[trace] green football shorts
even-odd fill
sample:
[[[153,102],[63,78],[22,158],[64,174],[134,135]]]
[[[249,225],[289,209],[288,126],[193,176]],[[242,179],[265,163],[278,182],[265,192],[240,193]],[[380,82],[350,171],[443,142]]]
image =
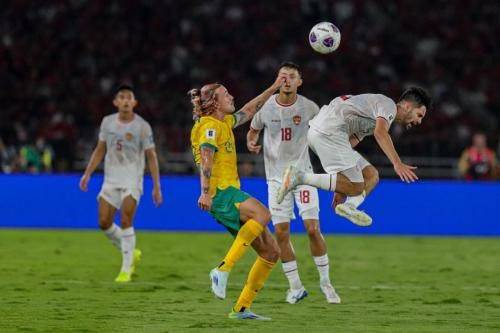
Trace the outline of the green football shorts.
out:
[[[223,190],[217,188],[216,194],[213,198],[210,213],[217,221],[217,222],[221,224],[235,237],[241,227],[239,207],[240,203],[252,197],[247,193],[232,186],[231,186]]]

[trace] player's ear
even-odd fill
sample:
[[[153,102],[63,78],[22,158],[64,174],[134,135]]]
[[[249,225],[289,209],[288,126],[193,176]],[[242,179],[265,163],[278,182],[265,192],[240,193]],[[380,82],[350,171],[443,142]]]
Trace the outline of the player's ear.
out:
[[[297,87],[300,87],[301,86],[303,82],[302,78],[299,78]]]
[[[118,108],[118,104],[116,96],[113,100],[113,105],[117,108]]]
[[[134,99],[133,103],[132,107],[133,106],[134,109],[138,104],[138,100]]]

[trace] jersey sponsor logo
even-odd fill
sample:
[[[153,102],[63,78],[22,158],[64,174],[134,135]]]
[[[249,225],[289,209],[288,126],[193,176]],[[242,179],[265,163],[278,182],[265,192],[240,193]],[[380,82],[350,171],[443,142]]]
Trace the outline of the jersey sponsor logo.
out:
[[[215,129],[207,129],[206,132],[206,138],[209,139],[215,139],[216,132]]]
[[[282,122],[278,119],[272,119],[271,122]]]
[[[134,137],[132,133],[128,132],[125,134],[125,138],[127,141],[131,141],[133,138]]]
[[[392,121],[394,116],[393,115],[389,115],[389,120]]]
[[[293,123],[296,125],[299,125],[301,121],[301,116],[297,115],[296,115],[291,119],[293,119]]]

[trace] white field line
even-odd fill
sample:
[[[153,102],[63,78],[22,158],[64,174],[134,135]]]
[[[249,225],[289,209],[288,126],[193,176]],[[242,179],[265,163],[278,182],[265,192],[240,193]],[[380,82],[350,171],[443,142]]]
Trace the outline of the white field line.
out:
[[[433,289],[435,286],[413,285],[408,284],[404,285],[393,285],[379,284],[368,286],[344,285],[336,284],[335,289],[349,289],[353,290],[368,289],[395,290],[418,290]],[[194,286],[204,288],[209,288],[210,284],[208,278],[206,283],[198,282],[187,283],[179,281],[180,282],[167,283],[143,281],[134,281],[126,285],[135,286],[159,286],[163,287],[176,286]],[[116,282],[108,281],[73,280],[44,280],[44,282],[51,284],[66,284],[91,285],[125,286],[122,284],[117,284]],[[500,292],[500,287],[490,287],[469,285],[458,287],[462,290],[493,292]],[[281,289],[279,288],[285,289],[289,287],[288,284],[276,283],[268,283],[264,285],[270,288]],[[241,283],[228,283],[228,287],[241,287]]]

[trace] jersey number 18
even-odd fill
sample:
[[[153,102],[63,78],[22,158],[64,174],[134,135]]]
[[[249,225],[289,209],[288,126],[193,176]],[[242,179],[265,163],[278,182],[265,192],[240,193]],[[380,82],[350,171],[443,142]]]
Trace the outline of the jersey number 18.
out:
[[[290,141],[292,137],[292,129],[290,128],[281,128],[281,140],[284,141]]]

